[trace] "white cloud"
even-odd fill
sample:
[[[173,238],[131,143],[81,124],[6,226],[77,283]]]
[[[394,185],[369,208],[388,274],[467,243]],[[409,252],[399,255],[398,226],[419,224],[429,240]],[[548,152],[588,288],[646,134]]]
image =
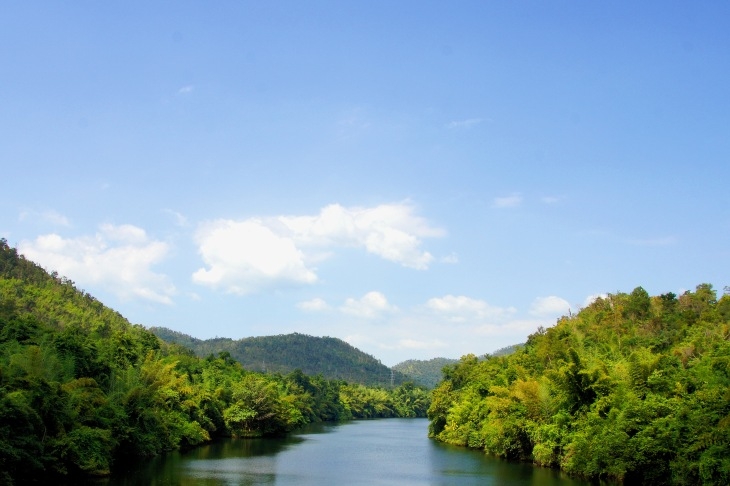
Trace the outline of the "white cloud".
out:
[[[263,288],[294,284],[299,285],[316,283],[318,278],[312,265],[328,258],[339,248],[361,248],[370,253],[409,268],[425,270],[435,258],[421,247],[423,238],[442,236],[445,231],[431,226],[426,220],[415,215],[413,206],[406,203],[382,205],[370,208],[347,208],[337,204],[329,205],[313,216],[281,216],[266,218],[251,218],[243,221],[219,220],[202,224],[197,231],[196,240],[206,267],[198,270],[192,277],[196,283],[223,288],[230,292],[244,294]]]
[[[180,95],[186,95],[192,93],[194,89],[194,86],[190,85],[187,85],[180,88],[177,93]]]
[[[128,224],[115,226],[110,224],[104,224],[100,226],[101,233],[106,240],[134,245],[143,244],[147,241],[146,231],[141,228]]]
[[[555,323],[554,319],[517,317],[514,308],[496,318],[481,318],[474,314],[464,313],[465,319],[457,325],[448,319],[444,319],[444,314],[433,311],[425,312],[421,309],[404,309],[390,316],[385,316],[385,320],[377,325],[377,329],[364,320],[351,323],[352,333],[344,339],[354,346],[394,364],[406,358],[419,359],[428,359],[438,356],[456,358],[471,353],[479,356],[507,346],[525,342],[528,336],[536,331],[540,326],[547,327]]]
[[[538,316],[559,316],[566,315],[570,309],[570,304],[565,300],[556,296],[550,296],[546,297],[539,297],[534,300],[530,308],[530,314]]]
[[[139,299],[171,305],[176,290],[165,275],[153,272],[151,267],[165,259],[169,251],[168,245],[160,241],[150,240],[143,229],[130,225],[122,225],[118,226],[107,224],[101,226],[96,235],[65,239],[57,234],[49,234],[41,236],[32,241],[23,241],[18,245],[19,252],[49,269],[69,278],[77,282],[77,287],[88,285],[98,285],[110,291],[122,299]]]
[[[283,285],[295,285],[310,284],[317,281],[317,277],[313,270],[306,266],[303,255],[291,238],[278,235],[257,218],[244,221],[220,220],[205,224],[200,227],[196,236],[200,254],[208,268],[200,268],[192,276],[194,282],[216,288],[222,287],[230,293],[247,294],[264,287]]]
[[[320,311],[328,310],[329,306],[326,301],[320,298],[315,298],[305,301],[299,302],[297,305],[298,308],[307,311],[317,312]]]
[[[497,208],[510,208],[520,206],[523,200],[521,195],[517,193],[507,196],[494,198],[492,207]]]
[[[389,304],[387,299],[381,292],[371,291],[359,299],[348,298],[340,308],[343,313],[354,316],[368,319],[377,317],[387,312],[393,312],[398,309],[394,306]]]
[[[469,353],[479,356],[508,346],[525,342],[530,334],[536,332],[539,327],[550,327],[556,323],[556,315],[530,315],[529,309],[517,309],[513,307],[496,307],[482,300],[463,296],[448,295],[427,300],[426,305],[400,309],[397,313],[383,314],[376,324],[372,324],[366,319],[349,322],[350,334],[344,340],[365,351],[394,364],[405,357],[415,359],[428,359],[438,356],[457,358]],[[545,310],[557,308],[550,305],[559,302],[554,299],[536,299],[534,308]],[[339,322],[333,322],[333,329],[338,329]],[[351,298],[350,304],[358,302]]]
[[[324,207],[317,216],[280,216],[276,220],[291,232],[293,238],[301,245],[327,247],[336,246],[363,247],[368,252],[410,268],[426,269],[434,258],[430,253],[421,249],[422,238],[437,237],[445,235],[443,230],[430,226],[426,220],[415,215],[413,206],[406,203],[380,205],[372,208],[346,208],[338,204],[334,204]]]
[[[481,123],[484,121],[482,118],[469,118],[471,119],[459,120],[450,122],[447,126],[450,129],[468,129]]]
[[[504,308],[493,306],[482,300],[461,296],[447,295],[443,297],[429,299],[425,305],[428,309],[442,315],[448,315],[453,322],[462,322],[474,320],[491,319],[499,319],[507,317],[517,312],[513,307]]]

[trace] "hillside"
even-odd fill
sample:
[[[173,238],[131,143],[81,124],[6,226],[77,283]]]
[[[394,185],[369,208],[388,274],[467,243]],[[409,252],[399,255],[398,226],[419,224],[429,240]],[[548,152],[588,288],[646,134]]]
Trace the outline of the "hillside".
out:
[[[429,393],[411,385],[385,390],[295,372],[285,375],[247,371],[226,353],[199,359],[180,345],[165,343],[141,325],[132,325],[121,315],[74,286],[72,280],[49,273],[8,246],[5,239],[0,239],[0,484],[86,484],[86,475],[108,475],[118,463],[177,449],[193,447],[220,437],[253,437],[281,435],[312,421],[364,418],[424,416],[429,403]]]
[[[633,484],[730,485],[730,294],[719,298],[710,284],[702,284],[678,296],[670,292],[651,298],[642,287],[598,299],[576,315],[564,317],[553,327],[532,334],[525,345],[506,356],[489,356],[481,361],[472,355],[463,357],[458,364],[447,369],[444,381],[435,389],[429,414],[431,436],[444,442],[477,448],[495,456],[532,462],[595,480],[611,479]]]
[[[408,360],[397,364],[392,368],[410,377],[415,383],[430,389],[434,389],[443,378],[443,368],[448,365],[452,365],[458,362],[458,360],[445,358],[434,358],[430,360]]]
[[[372,356],[361,351],[340,339],[329,337],[316,337],[297,333],[284,335],[256,337],[252,337],[236,340],[225,338],[202,340],[168,329],[159,327],[151,327],[151,331],[164,341],[179,344],[193,350],[197,356],[202,357],[227,352],[234,359],[241,363],[245,369],[254,371],[286,374],[298,369],[308,376],[321,375],[326,378],[373,386],[391,387],[391,377],[394,387],[413,380],[397,370],[392,373],[390,369]]]

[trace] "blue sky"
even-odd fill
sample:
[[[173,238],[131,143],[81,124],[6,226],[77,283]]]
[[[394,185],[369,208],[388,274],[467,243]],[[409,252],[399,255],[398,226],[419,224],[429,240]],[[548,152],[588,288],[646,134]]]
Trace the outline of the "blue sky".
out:
[[[0,234],[29,258],[65,276],[137,324],[164,326],[202,338],[259,336],[294,332],[342,338],[391,366],[405,359],[480,355],[517,342],[598,295],[644,287],[651,294],[690,290],[700,283],[712,283],[719,292],[729,284],[730,236],[730,5],[726,2],[269,2],[4,2],[0,7]]]

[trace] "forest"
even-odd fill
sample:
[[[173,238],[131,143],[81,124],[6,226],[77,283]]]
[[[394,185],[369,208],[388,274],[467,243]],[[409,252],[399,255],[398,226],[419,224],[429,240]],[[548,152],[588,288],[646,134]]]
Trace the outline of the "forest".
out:
[[[371,355],[365,353],[342,340],[331,337],[318,337],[297,333],[282,335],[251,337],[236,340],[228,338],[197,339],[182,333],[161,327],[151,327],[149,330],[166,342],[180,344],[192,350],[201,357],[222,352],[227,352],[248,370],[254,371],[288,373],[298,369],[308,375],[321,375],[327,378],[373,386],[401,385],[409,381],[415,381],[412,377],[404,375],[395,366],[393,371]]]
[[[672,292],[652,297],[640,286],[629,293],[610,294],[595,301],[575,315],[563,316],[554,327],[539,330],[523,345],[507,356],[464,356],[457,364],[444,368],[445,378],[433,392],[429,413],[429,436],[447,443],[471,447],[502,458],[532,462],[541,466],[559,468],[573,475],[595,480],[606,479],[632,484],[730,485],[730,296],[727,287],[720,299],[711,285],[703,284],[678,296]]]
[[[0,238],[0,484],[46,483],[55,479],[109,474],[117,463],[191,447],[222,437],[255,437],[285,434],[308,422],[365,418],[425,416],[429,403],[429,392],[408,382],[393,388],[378,388],[305,374],[299,369],[285,374],[248,371],[226,351],[200,358],[181,345],[165,343],[142,325],[134,325],[87,293],[76,288],[74,282],[31,263]]]
[[[407,360],[397,364],[392,368],[406,375],[413,380],[414,383],[424,386],[429,389],[433,389],[440,383],[443,378],[442,370],[448,365],[454,364],[458,360],[446,358],[433,358],[429,360]]]

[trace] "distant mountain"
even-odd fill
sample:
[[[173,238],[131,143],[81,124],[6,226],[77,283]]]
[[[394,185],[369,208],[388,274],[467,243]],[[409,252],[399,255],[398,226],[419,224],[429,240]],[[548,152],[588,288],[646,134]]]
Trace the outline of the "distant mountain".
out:
[[[201,357],[227,352],[234,359],[238,361],[248,370],[287,374],[297,369],[310,376],[321,374],[325,378],[336,379],[373,386],[398,386],[405,382],[413,380],[397,370],[391,373],[391,369],[372,356],[361,351],[340,339],[329,337],[317,337],[296,333],[284,335],[253,337],[236,340],[225,338],[218,338],[203,340],[162,327],[153,327],[149,330],[164,341],[185,346]]]
[[[430,360],[408,360],[394,366],[393,369],[398,371],[410,377],[415,383],[428,388],[435,388],[443,378],[442,370],[445,366],[453,364],[458,362],[458,360],[445,358],[434,358]]]

